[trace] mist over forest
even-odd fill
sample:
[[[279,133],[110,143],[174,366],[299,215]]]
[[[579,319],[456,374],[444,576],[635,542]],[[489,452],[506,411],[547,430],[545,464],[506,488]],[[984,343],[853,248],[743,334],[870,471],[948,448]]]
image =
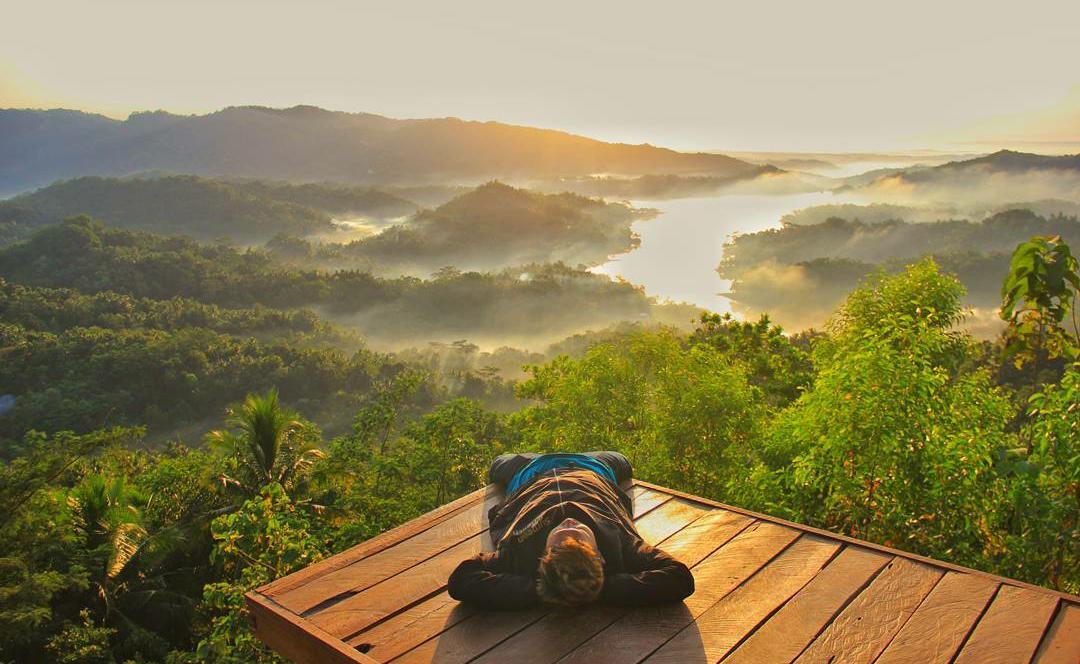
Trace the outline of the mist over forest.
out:
[[[200,115],[138,112],[123,120],[70,110],[0,110],[0,261],[0,661],[183,663],[279,662],[250,632],[243,593],[386,531],[483,485],[490,458],[505,451],[622,450],[645,480],[814,526],[1069,592],[1080,590],[1076,493],[1080,336],[1074,322],[1080,248],[1080,157],[1018,153],[681,152],[648,144],[611,143],[554,130],[450,118],[408,120],[316,108],[240,106]]]

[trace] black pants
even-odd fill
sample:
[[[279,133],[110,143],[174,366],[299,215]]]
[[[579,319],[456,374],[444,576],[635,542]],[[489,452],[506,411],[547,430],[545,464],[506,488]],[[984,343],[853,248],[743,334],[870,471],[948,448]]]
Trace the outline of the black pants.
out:
[[[514,476],[529,463],[541,455],[537,453],[523,453],[517,454],[509,453],[498,456],[490,466],[488,475],[491,482],[496,484],[505,489]],[[622,486],[632,478],[632,466],[628,459],[621,453],[613,451],[596,451],[583,453],[606,464],[613,470],[618,484]]]

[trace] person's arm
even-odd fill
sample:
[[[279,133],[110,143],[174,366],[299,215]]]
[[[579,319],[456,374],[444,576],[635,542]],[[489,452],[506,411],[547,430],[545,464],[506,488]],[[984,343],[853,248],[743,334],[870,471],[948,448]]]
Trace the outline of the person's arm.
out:
[[[448,594],[456,600],[472,603],[487,609],[520,609],[532,606],[539,602],[535,579],[526,576],[500,571],[495,553],[481,553],[474,557],[461,562],[451,575],[448,582]]]
[[[616,477],[617,483],[621,485],[628,482],[633,477],[633,470],[630,461],[621,453],[613,451],[592,451],[585,454],[598,460],[609,466],[613,471]]]
[[[628,551],[626,558],[628,566],[627,572],[610,575],[606,578],[601,598],[608,603],[630,606],[636,606],[681,601],[694,592],[694,579],[688,567],[668,554],[641,541],[635,549]]]
[[[515,474],[539,456],[537,453],[509,453],[500,455],[494,460],[489,468],[488,476],[491,482],[505,488],[510,482]]]

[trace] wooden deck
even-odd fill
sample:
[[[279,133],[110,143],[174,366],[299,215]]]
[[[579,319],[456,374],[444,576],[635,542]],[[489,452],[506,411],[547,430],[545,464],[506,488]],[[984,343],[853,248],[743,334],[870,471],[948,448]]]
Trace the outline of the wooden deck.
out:
[[[574,610],[535,609],[513,612],[484,612],[450,599],[446,592],[446,579],[460,560],[492,547],[486,524],[487,509],[501,497],[493,487],[475,492],[351,549],[248,594],[256,634],[280,654],[298,664],[464,662],[541,664],[660,663],[834,663],[1078,664],[1080,660],[1080,598],[936,561],[753,513],[642,482],[632,487],[637,527],[646,540],[670,552],[693,568],[697,591],[683,603],[635,610],[600,605]]]

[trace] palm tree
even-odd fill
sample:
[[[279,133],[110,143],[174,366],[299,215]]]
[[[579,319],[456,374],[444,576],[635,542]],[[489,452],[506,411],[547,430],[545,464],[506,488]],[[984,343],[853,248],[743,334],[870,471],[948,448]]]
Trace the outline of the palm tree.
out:
[[[302,420],[297,413],[281,406],[276,388],[263,395],[249,394],[237,410],[229,410],[226,422],[229,429],[210,432],[209,443],[228,457],[230,470],[220,476],[221,483],[247,496],[257,495],[267,484],[278,483],[288,493],[301,491],[315,462],[325,455],[317,446],[320,441],[318,432],[313,425]]]
[[[68,500],[76,531],[82,536],[85,548],[85,563],[95,603],[102,608],[105,622],[118,628],[121,641],[159,649],[168,645],[154,632],[160,632],[160,626],[168,624],[188,625],[194,609],[194,600],[169,588],[163,561],[183,538],[178,528],[169,527],[150,534],[146,529],[142,508],[145,503],[144,496],[121,477],[110,479],[100,473],[86,477],[68,493]]]

